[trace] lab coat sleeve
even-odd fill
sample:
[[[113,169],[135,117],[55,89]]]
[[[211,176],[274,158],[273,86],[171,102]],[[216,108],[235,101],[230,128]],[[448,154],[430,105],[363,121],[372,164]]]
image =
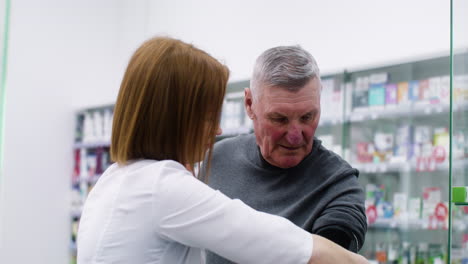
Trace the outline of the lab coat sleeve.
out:
[[[284,218],[256,211],[239,200],[229,198],[220,192],[212,189],[192,176],[181,164],[173,161],[167,161],[158,173],[162,175],[155,183],[153,214],[155,218],[156,230],[162,238],[175,241],[193,247],[207,249],[236,263],[249,264],[277,263],[290,264],[307,263],[311,256],[313,247],[313,240],[311,235]]]

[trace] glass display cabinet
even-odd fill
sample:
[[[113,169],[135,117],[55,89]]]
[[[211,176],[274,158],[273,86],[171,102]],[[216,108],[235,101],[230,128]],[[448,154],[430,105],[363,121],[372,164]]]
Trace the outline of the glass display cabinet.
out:
[[[316,135],[326,147],[341,155],[354,167],[360,170],[359,179],[366,195],[365,203],[368,226],[366,241],[360,253],[376,263],[438,263],[447,259],[447,252],[449,217],[449,163],[450,93],[450,55],[435,55],[393,65],[386,65],[372,68],[355,70],[323,77],[322,104],[322,120]],[[334,105],[334,108],[327,109],[326,105]],[[466,58],[467,54],[461,53],[461,57]]]
[[[70,219],[71,223],[70,246],[70,264],[76,263],[77,259],[77,236],[79,223],[85,200],[101,175],[111,165],[110,154],[110,143],[114,105],[106,105],[104,106],[84,109],[77,112],[75,116],[75,128],[73,150],[73,167],[71,187],[71,212]]]
[[[468,201],[467,197],[468,183],[468,166],[466,166],[468,159],[468,111],[466,105],[468,101],[468,85],[466,80],[468,73],[468,58],[464,55],[468,46],[468,2],[461,0],[451,0],[451,7],[451,113],[450,120],[451,126],[450,135],[450,178],[449,183],[452,191],[451,196],[452,200],[449,207],[451,219],[449,233],[449,240],[450,248],[449,255],[450,263],[468,263]]]

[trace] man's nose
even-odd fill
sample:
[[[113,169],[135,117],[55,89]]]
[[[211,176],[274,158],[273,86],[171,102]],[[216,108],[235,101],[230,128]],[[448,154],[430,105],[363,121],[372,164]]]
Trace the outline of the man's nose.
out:
[[[286,138],[286,141],[292,146],[298,146],[302,141],[302,129],[299,128],[301,127],[296,126],[292,126],[288,131],[285,138]]]

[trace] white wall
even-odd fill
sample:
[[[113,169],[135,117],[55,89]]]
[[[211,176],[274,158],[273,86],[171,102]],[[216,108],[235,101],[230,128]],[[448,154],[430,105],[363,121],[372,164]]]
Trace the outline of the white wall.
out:
[[[8,68],[5,137],[4,181],[0,205],[0,263],[27,263],[62,264],[68,262],[69,222],[69,190],[72,167],[72,147],[75,109],[114,102],[123,72],[130,55],[145,38],[157,34],[167,34],[193,43],[226,62],[232,71],[231,81],[249,78],[254,59],[266,48],[284,44],[301,44],[316,57],[324,73],[424,54],[449,50],[449,2],[444,0],[395,0],[391,1],[357,0],[288,1],[260,0],[255,1],[177,0],[101,0],[97,1],[89,0],[13,0],[12,5],[10,50]]]
[[[150,19],[150,32],[168,34],[196,44],[227,63],[232,72],[231,80],[239,80],[249,78],[255,58],[265,49],[278,45],[299,44],[311,52],[318,62],[322,72],[341,71],[346,68],[397,60],[417,55],[449,50],[449,1],[441,0],[394,0],[390,1],[358,0],[351,1],[337,0],[308,1],[304,0],[255,0],[222,1],[212,0],[197,1],[185,0],[160,0],[153,3]]]
[[[6,92],[4,168],[0,206],[0,263],[29,264],[63,264],[69,262],[70,216],[70,184],[72,169],[72,150],[74,127],[74,111],[80,107],[113,102],[129,52],[120,52],[130,45],[124,37],[137,37],[135,32],[121,32],[126,27],[130,31],[130,23],[136,23],[141,28],[140,21],[127,16],[131,10],[126,10],[129,1],[102,0],[98,1],[88,0],[75,1],[71,0],[14,0],[11,9],[10,46]]]
[[[1,62],[3,57],[3,53],[4,47],[3,48],[4,43],[3,39],[4,35],[5,23],[5,18],[7,14],[6,9],[6,0],[0,0],[0,73],[4,72],[3,71],[2,68],[3,66]]]
[[[79,60],[79,68],[71,74],[78,80],[66,89],[72,93],[73,100],[72,104],[75,109],[114,103],[116,99],[121,80],[131,55],[148,36],[147,31],[147,24],[149,0],[101,0],[97,1],[87,0],[80,4],[75,4],[83,7],[82,13],[76,15],[76,23],[81,23],[86,19],[86,26],[78,37],[80,44],[74,43],[72,49],[83,47],[76,56]],[[77,24],[81,27],[84,25]]]

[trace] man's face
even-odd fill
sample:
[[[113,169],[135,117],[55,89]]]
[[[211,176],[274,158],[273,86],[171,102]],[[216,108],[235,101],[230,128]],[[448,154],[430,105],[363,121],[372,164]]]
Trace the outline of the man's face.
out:
[[[320,93],[321,85],[318,78],[314,78],[298,91],[292,92],[280,87],[259,87],[262,91],[254,102],[249,88],[245,89],[245,106],[247,111],[253,122],[256,139],[262,155],[265,160],[272,165],[282,168],[290,168],[299,164],[311,151],[313,143],[313,139],[320,117]]]

